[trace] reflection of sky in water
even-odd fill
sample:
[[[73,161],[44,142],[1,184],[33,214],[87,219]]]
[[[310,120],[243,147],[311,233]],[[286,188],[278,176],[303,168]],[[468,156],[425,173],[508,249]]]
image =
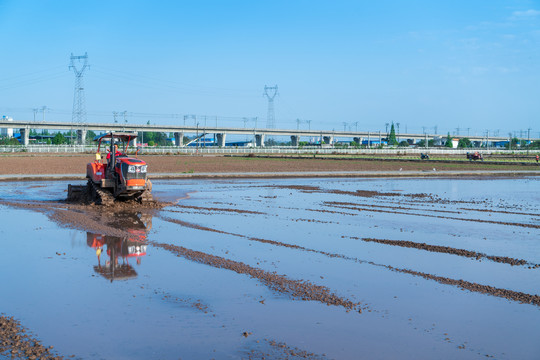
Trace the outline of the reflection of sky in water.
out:
[[[368,237],[421,242],[519,258],[540,264],[539,229],[458,220],[463,219],[539,224],[538,216],[482,212],[462,209],[487,209],[539,214],[538,179],[461,180],[457,179],[319,179],[213,180],[187,179],[154,182],[155,196],[189,206],[247,210],[258,214],[169,207],[150,219],[124,217],[110,220],[125,228],[132,226],[136,238],[104,240],[98,261],[94,239],[98,234],[60,228],[40,213],[0,206],[0,245],[4,250],[0,271],[3,288],[0,306],[3,312],[19,319],[45,342],[67,355],[73,353],[84,358],[238,358],[241,350],[259,346],[255,341],[269,338],[334,358],[356,358],[359,353],[371,358],[476,358],[488,354],[501,358],[533,359],[539,353],[536,338],[540,322],[538,308],[390,271],[381,264],[535,294],[539,294],[540,271],[483,260],[482,262],[457,256],[363,242],[350,237]],[[372,311],[361,314],[347,313],[342,309],[313,302],[294,301],[274,292],[248,276],[195,263],[150,245],[152,241],[173,244],[242,262],[255,267],[326,286],[339,295],[365,304]],[[267,187],[274,184],[315,186],[345,191],[370,190],[403,194],[429,193],[445,199],[467,203],[433,204],[420,199],[384,197],[364,198],[345,194],[311,193],[292,189]],[[53,200],[65,197],[66,182],[53,182],[47,189],[15,183],[0,183],[0,199]],[[105,281],[95,267],[111,261],[110,245],[119,264],[127,264],[137,273],[127,281]],[[237,236],[183,227],[167,221],[168,217],[239,235]],[[130,241],[140,243],[150,241],[145,255],[122,256]],[[319,252],[308,252],[247,240],[251,237],[299,245]],[[327,202],[353,202],[361,211],[329,206]],[[320,252],[342,254],[362,260],[357,262],[326,256]],[[196,302],[206,305],[208,314],[195,307]],[[248,339],[240,336],[244,330],[254,333]],[[457,219],[417,216],[412,214],[453,217]],[[456,348],[467,341],[466,350]],[[191,197],[179,201],[188,192]]]

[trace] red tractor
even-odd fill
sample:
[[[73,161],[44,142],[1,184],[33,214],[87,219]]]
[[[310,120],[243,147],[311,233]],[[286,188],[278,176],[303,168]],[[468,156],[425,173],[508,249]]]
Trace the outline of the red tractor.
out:
[[[151,183],[147,176],[147,163],[135,157],[129,157],[126,155],[128,143],[138,136],[132,133],[111,132],[97,137],[93,140],[98,142],[98,148],[95,161],[87,164],[86,176],[88,180],[86,187],[69,185],[68,190],[68,200],[74,200],[81,197],[83,192],[86,191],[89,200],[94,203],[104,205],[112,205],[116,199],[125,200],[136,200],[142,203],[154,201],[151,194]],[[100,153],[102,142],[107,139],[109,142],[107,151],[106,162],[103,161]]]
[[[469,161],[473,161],[479,160],[484,161],[484,159],[481,153],[477,152],[472,153],[467,152],[466,156]]]

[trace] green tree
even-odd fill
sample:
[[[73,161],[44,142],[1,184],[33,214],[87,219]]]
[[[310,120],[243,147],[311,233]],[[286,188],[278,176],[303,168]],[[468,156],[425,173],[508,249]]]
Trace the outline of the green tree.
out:
[[[398,145],[400,147],[408,147],[409,145],[409,143],[405,140],[401,141]]]
[[[449,132],[448,132],[446,140],[445,147],[452,148],[453,148],[452,138],[451,137]]]
[[[20,145],[19,141],[15,138],[11,137],[4,137],[0,139],[0,145]]]
[[[64,144],[66,141],[66,139],[62,133],[58,132],[54,137],[52,140],[52,144],[57,145]]]
[[[470,139],[468,138],[461,138],[460,140],[459,138],[458,146],[456,147],[461,148],[467,148],[472,147],[472,143]]]
[[[90,130],[87,131],[85,142],[86,141],[87,143],[91,143],[96,136],[96,133],[94,131]]]
[[[392,123],[389,137],[388,138],[388,144],[391,145],[397,145],[398,143],[396,138],[395,127],[394,128],[394,123]]]
[[[507,148],[512,149],[516,149],[520,143],[519,139],[515,137],[513,139],[512,137],[508,145],[507,143]]]
[[[531,149],[540,149],[540,140],[536,140],[538,141],[531,142],[528,147]]]
[[[154,137],[153,139],[155,143],[159,146],[166,146],[167,144],[167,136],[165,133],[161,132],[156,132],[158,133],[154,133]]]
[[[420,140],[417,144],[418,147],[425,147],[425,140]],[[429,140],[428,141],[428,147],[433,147],[434,145],[434,141],[435,140],[431,139]]]

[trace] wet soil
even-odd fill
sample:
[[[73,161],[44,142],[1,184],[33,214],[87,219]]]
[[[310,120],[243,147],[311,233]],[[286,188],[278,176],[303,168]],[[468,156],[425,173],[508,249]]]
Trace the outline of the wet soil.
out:
[[[141,204],[135,201],[121,202],[116,202],[110,206],[104,206],[92,204],[86,204],[84,200],[67,202],[63,200],[55,201],[34,201],[30,200],[10,201],[0,199],[0,205],[4,205],[22,209],[27,209],[43,213],[49,217],[50,219],[64,227],[92,232],[110,236],[123,237],[130,235],[127,229],[133,227],[131,223],[126,226],[122,226],[121,219],[123,214],[127,218],[138,217],[151,217],[158,210],[171,204],[167,202],[155,201],[151,203]]]
[[[196,251],[175,245],[152,242],[154,246],[162,248],[186,259],[218,268],[230,270],[240,274],[244,274],[259,280],[271,289],[280,293],[289,295],[295,299],[307,301],[317,301],[329,305],[344,307],[347,310],[353,310],[361,312],[359,304],[343,298],[331,292],[330,289],[324,286],[317,285],[305,280],[295,280],[273,272],[269,272],[232,260],[198,251]]]
[[[319,355],[294,347],[289,346],[284,342],[280,342],[273,340],[265,339],[257,349],[252,349],[245,353],[246,359],[250,360],[277,359],[289,360],[290,359],[307,359],[318,360],[327,359],[326,354]]]
[[[190,229],[225,235],[248,241],[339,260],[351,263],[367,264],[390,273],[395,272],[476,293],[488,295],[538,307],[540,303],[539,295],[451,277],[394,265],[381,261],[364,260],[339,250],[329,251],[319,249],[307,239],[299,244],[248,235],[244,230],[230,230],[225,221],[219,226],[193,220],[195,215],[211,218],[219,216],[239,216],[241,223],[246,216],[251,220],[271,216],[272,212],[261,199],[271,201],[282,198],[281,194],[271,196],[245,197],[247,203],[257,203],[254,207],[241,206],[238,202],[216,201],[212,204],[225,206],[202,206],[188,202],[173,203],[159,202],[145,206],[135,202],[116,203],[112,208],[78,202],[23,200],[10,200],[0,199],[0,205],[41,212],[63,227],[88,231],[120,238],[133,237],[133,228],[140,229],[144,235],[151,229],[151,218],[156,217],[165,222]],[[288,208],[288,217],[282,221],[310,223],[309,226],[333,226],[337,229],[346,224],[341,224],[343,217],[315,218],[318,214],[346,216],[354,219],[364,213],[410,215],[429,220],[433,218],[464,221],[473,223],[515,226],[530,230],[539,229],[540,225],[514,221],[503,221],[440,215],[435,213],[460,214],[466,217],[471,210],[489,214],[535,216],[535,211],[508,211],[510,207],[487,208],[489,202],[477,199],[457,200],[446,199],[430,193],[404,193],[400,190],[380,191],[364,189],[358,184],[356,190],[328,189],[316,185],[277,184],[273,185],[250,185],[254,188],[269,188],[316,195],[318,207],[302,209],[313,213],[313,218],[298,215],[300,209]],[[300,276],[296,277],[280,271],[272,272],[240,261],[179,245],[154,240],[147,242],[152,246],[194,263],[203,264],[215,269],[221,269],[252,277],[272,291],[294,300],[312,301],[341,308],[348,312],[361,313],[365,310],[385,314],[383,309],[376,310],[377,304],[341,296],[339,291]],[[399,239],[386,239],[335,234],[335,239],[355,240],[369,243],[421,250],[417,253],[427,252],[455,255],[480,261],[484,260],[537,270],[540,264],[515,257],[491,255],[484,252]],[[264,339],[259,345],[250,346],[244,355],[251,359],[276,358],[327,358],[275,340]],[[163,290],[154,290],[154,294],[163,301],[190,307],[210,316],[215,315],[211,306],[199,298],[182,296]],[[23,343],[5,341],[0,337],[3,344],[9,344],[4,353],[14,350],[19,352],[26,351]],[[328,201],[330,195],[350,196],[350,201]],[[482,208],[455,208],[460,203],[477,204]],[[252,338],[252,330],[247,330],[238,335],[248,339]],[[45,357],[30,353],[39,358],[54,359],[62,357]],[[174,214],[183,214],[180,220]],[[365,203],[355,203],[363,198]],[[447,208],[443,206],[448,204],[454,205]],[[327,208],[343,210],[338,212]],[[2,332],[4,322],[0,322]],[[217,246],[220,240],[214,239]]]
[[[418,243],[410,241],[367,238],[353,237],[351,235],[350,239],[360,240],[366,242],[370,242],[394,246],[409,248],[413,248],[432,252],[445,253],[471,258],[476,260],[487,259],[496,262],[508,264],[515,266],[527,266],[534,269],[540,268],[540,264],[534,264],[522,259],[517,259],[504,256],[495,256],[468,250],[455,248],[444,246],[429,245],[425,243]],[[345,236],[341,237],[345,239]]]
[[[387,161],[359,159],[352,159],[342,160],[319,158],[309,158],[241,157],[234,157],[214,155],[203,156],[189,155],[141,155],[141,159],[147,162],[151,173],[216,173],[239,172],[246,173],[269,172],[314,171],[391,171],[410,170],[417,171],[432,170],[435,165],[429,162],[421,161]],[[48,155],[26,154],[24,155],[1,155],[0,160],[0,175],[5,174],[64,174],[85,173],[85,164],[93,161],[95,157],[91,154],[84,154],[78,155],[68,154]],[[463,162],[465,163],[436,163],[437,170],[470,170],[489,169],[512,170],[537,169],[526,166],[501,164],[493,165]]]
[[[456,286],[471,291],[508,299],[514,301],[540,306],[539,295],[535,295],[498,288],[481,284],[423,273],[407,269],[397,268],[389,265],[372,262],[345,255],[316,250],[297,245],[247,236],[238,234],[166,217],[159,216],[164,220],[189,228],[223,234],[231,235],[266,244],[320,254],[332,258],[338,258],[359,263],[364,263],[398,272],[422,277],[427,280],[433,280],[443,284]],[[529,268],[534,269],[539,268],[540,264],[532,265],[525,261],[501,256],[491,256],[465,250],[421,244],[416,244],[412,242],[374,239],[362,239],[350,237],[368,242],[375,242],[390,245],[414,248],[436,252],[447,253],[469,257],[473,254],[475,259],[479,260],[483,257],[493,261],[515,265],[531,265]],[[161,246],[162,247],[188,259],[221,268],[227,268],[236,272],[247,274],[262,280],[266,285],[271,285],[272,280],[278,280],[278,286],[269,286],[279,292],[292,294],[288,291],[283,291],[282,280],[280,274],[275,278],[267,276],[261,278],[254,275],[253,268],[244,264],[240,266],[219,266],[224,259],[206,254],[201,254],[200,258],[191,254],[192,250],[182,248]],[[360,312],[364,309],[369,309],[369,305],[365,304],[360,308],[360,304],[347,299],[340,299],[339,302],[330,304],[342,306],[349,310],[354,309]],[[308,297],[299,299],[321,301],[321,294],[315,293]],[[312,287],[303,287],[310,295]],[[293,298],[300,298],[293,293]]]
[[[388,266],[389,269],[399,272],[421,277],[425,279],[437,281],[442,284],[457,286],[462,289],[494,296],[526,304],[540,306],[540,295],[534,295],[521,292],[498,288],[491,286],[471,282],[460,279],[458,280],[440,276],[429,274],[407,269],[399,269]]]
[[[52,345],[48,347],[44,345],[25,329],[20,322],[11,317],[0,315],[0,357],[5,356],[12,359],[32,359],[55,360],[61,360],[65,357],[56,354]]]
[[[446,216],[414,213],[401,211],[396,211],[377,209],[367,207],[355,206],[345,206],[337,202],[326,202],[325,204],[326,206],[335,207],[343,209],[347,209],[356,211],[360,212],[363,211],[395,214],[416,216],[436,218],[443,219],[463,221],[468,222],[473,222],[493,224],[502,225],[522,227],[527,228],[540,229],[540,225],[535,224],[523,223],[509,222],[488,220],[484,219],[472,218],[463,218]],[[394,207],[395,210],[399,209],[399,207]]]

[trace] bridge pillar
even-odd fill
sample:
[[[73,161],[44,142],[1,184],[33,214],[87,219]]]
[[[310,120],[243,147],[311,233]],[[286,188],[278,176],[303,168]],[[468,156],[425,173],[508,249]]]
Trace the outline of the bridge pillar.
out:
[[[183,142],[184,134],[183,132],[176,132],[174,133],[175,145],[178,147],[182,147],[184,146]]]
[[[81,130],[77,130],[77,144],[80,145],[84,145],[85,143],[87,132],[87,130],[85,129],[79,129]]]
[[[295,135],[292,135],[290,136],[291,140],[291,145],[295,147],[299,146],[299,136]]]
[[[324,143],[332,145],[334,142],[334,136],[332,135],[328,136],[324,136],[323,139]]]
[[[21,128],[20,131],[21,138],[21,142],[24,146],[28,146],[29,144],[29,129],[27,128]]]
[[[226,135],[225,133],[217,133],[216,136],[217,142],[217,146],[221,147],[225,147],[225,143]]]
[[[263,134],[256,134],[255,137],[255,146],[258,147],[264,147],[264,143],[265,135]]]

